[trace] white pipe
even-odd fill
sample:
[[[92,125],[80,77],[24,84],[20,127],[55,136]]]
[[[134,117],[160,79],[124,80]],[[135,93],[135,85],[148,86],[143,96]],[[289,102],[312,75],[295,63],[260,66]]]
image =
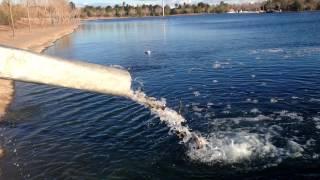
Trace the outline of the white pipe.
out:
[[[77,89],[101,93],[120,96],[129,96],[131,92],[131,77],[128,71],[79,61],[61,59],[34,53],[28,51],[0,46],[0,78],[27,82],[44,84]]]

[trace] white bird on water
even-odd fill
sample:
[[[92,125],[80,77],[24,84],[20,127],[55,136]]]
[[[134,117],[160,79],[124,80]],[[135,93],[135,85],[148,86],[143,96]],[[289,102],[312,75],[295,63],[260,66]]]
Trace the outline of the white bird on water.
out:
[[[145,52],[146,55],[151,55],[151,50],[148,50],[146,51]]]

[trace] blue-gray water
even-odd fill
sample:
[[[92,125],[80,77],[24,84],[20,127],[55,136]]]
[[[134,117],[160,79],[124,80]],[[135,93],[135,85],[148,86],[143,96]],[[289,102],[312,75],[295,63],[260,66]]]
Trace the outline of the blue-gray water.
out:
[[[282,179],[286,177],[316,179],[320,178],[320,35],[320,12],[311,13],[293,13],[250,15],[215,15],[115,20],[87,21],[74,33],[58,41],[44,53],[51,55],[108,65],[119,65],[129,70],[134,78],[134,88],[142,88],[148,95],[166,99],[169,106],[178,111],[187,119],[189,128],[211,139],[226,150],[235,144],[235,150],[240,150],[249,144],[253,154],[244,158],[225,159],[204,164],[187,156],[187,147],[180,143],[178,137],[168,134],[168,128],[163,124],[143,106],[124,98],[47,86],[16,82],[15,99],[5,120],[0,126],[1,142],[6,151],[6,156],[0,161],[1,179],[232,179],[236,178],[257,179],[277,178]],[[153,51],[149,57],[143,53],[147,50]],[[271,147],[273,151],[266,153],[265,148]],[[234,151],[230,154],[242,153]]]

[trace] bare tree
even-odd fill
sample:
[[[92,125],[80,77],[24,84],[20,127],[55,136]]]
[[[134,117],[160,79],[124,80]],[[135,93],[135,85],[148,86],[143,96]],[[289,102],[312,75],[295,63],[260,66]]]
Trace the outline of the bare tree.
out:
[[[27,12],[28,24],[29,28],[29,32],[31,32],[31,27],[30,14],[30,7],[29,0],[26,0]]]
[[[8,5],[10,18],[9,23],[10,21],[12,32],[12,36],[14,39],[15,35],[15,29],[14,22],[13,13],[13,9],[11,0],[7,0],[4,2]]]

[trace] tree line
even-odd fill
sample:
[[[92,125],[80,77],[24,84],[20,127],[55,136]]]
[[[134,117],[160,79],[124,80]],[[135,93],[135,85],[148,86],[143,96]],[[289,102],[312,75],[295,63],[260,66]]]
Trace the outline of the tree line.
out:
[[[64,0],[2,0],[0,4],[0,25],[10,25],[14,36],[16,26],[28,26],[30,31],[33,26],[64,24],[68,24],[76,22],[81,18],[96,17],[132,17],[155,16],[161,16],[163,12],[162,6],[158,5],[144,5],[132,6],[124,2],[114,6],[108,6],[104,7],[100,6],[86,6],[78,9],[72,1]],[[320,10],[320,0],[269,0],[259,3],[228,4],[223,1],[216,5],[211,5],[206,3],[190,4],[175,4],[173,8],[167,5],[164,8],[164,14],[167,15],[190,14],[197,13],[221,13],[230,12],[253,11],[263,12],[282,11],[295,11],[316,10]]]
[[[267,1],[259,3],[228,4],[223,1],[216,5],[212,5],[205,3],[201,2],[197,4],[175,4],[175,6],[171,8],[170,6],[166,5],[164,8],[164,14],[167,15],[190,14],[197,13],[224,13],[232,11],[234,12],[249,11],[271,12],[274,11],[295,11],[316,10],[320,10],[320,0],[267,0]],[[86,6],[81,9],[81,18],[96,17],[131,17],[154,16],[162,16],[162,6],[158,5],[148,5],[134,6],[124,3],[113,6],[108,6],[104,7],[100,6]]]
[[[290,11],[301,11],[316,10],[320,10],[320,0],[267,0],[267,1],[263,3],[263,8],[267,10],[268,11],[275,10]]]
[[[66,24],[75,23],[79,19],[80,15],[80,10],[76,8],[75,4],[66,0],[2,0],[0,7],[0,25],[10,25],[14,37],[16,27],[23,27],[28,26],[30,32],[33,26],[44,26],[62,24]]]

